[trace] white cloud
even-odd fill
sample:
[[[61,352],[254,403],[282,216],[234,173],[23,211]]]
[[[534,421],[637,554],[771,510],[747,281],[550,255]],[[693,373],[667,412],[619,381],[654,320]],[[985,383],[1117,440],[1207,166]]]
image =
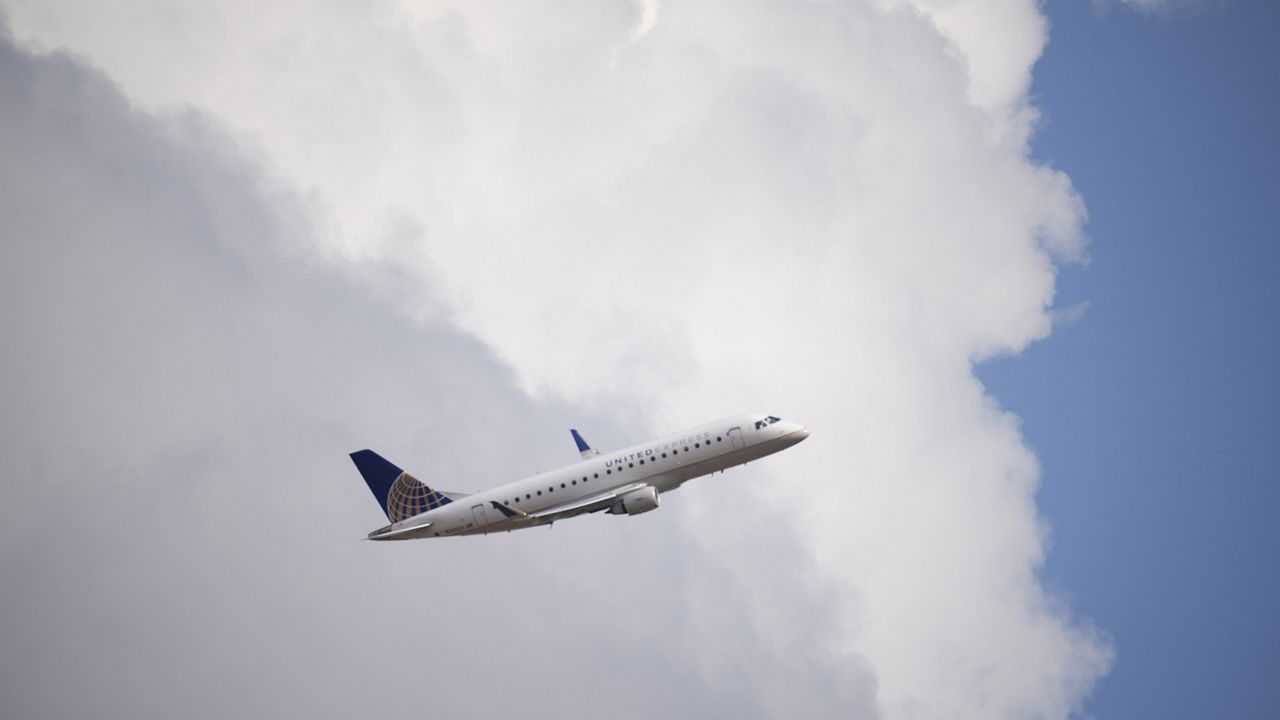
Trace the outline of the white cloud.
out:
[[[628,46],[638,42],[653,29],[657,22],[661,5],[658,0],[638,0],[637,4],[639,9],[639,19],[627,42]]]
[[[1138,10],[1144,12],[1152,13],[1167,10],[1172,6],[1169,0],[1119,0],[1122,4]]]
[[[411,323],[368,297],[360,280],[335,273],[308,248],[310,226],[294,197],[276,192],[239,146],[198,113],[161,121],[130,108],[109,84],[66,57],[30,57],[0,40],[0,280],[0,326],[7,340],[0,399],[0,448],[9,468],[0,492],[0,569],[6,584],[0,619],[0,692],[6,717],[346,717],[420,710],[472,717],[508,717],[512,707],[561,708],[567,693],[591,711],[628,697],[611,715],[626,717],[676,716],[686,707],[743,706],[738,714],[752,717],[750,701],[721,697],[714,682],[693,682],[695,659],[676,641],[689,620],[682,594],[667,587],[707,561],[679,546],[677,515],[655,513],[630,523],[592,517],[564,527],[462,543],[383,545],[359,540],[383,519],[344,452],[371,444],[441,486],[467,490],[575,456],[565,426],[581,423],[601,442],[636,432],[556,403],[531,404],[484,348],[447,326]],[[635,698],[634,686],[664,690]]]
[[[1050,331],[1056,262],[1080,257],[1083,207],[1065,175],[1030,161],[1026,143],[1035,116],[1025,97],[1046,28],[1035,2],[665,3],[657,18],[622,0],[541,6],[479,3],[411,9],[394,4],[207,5],[15,3],[14,32],[28,42],[75,49],[108,72],[132,98],[157,111],[193,104],[255,140],[269,163],[300,193],[336,268],[353,258],[395,274],[395,298],[425,322],[444,317],[491,348],[542,403],[559,398],[658,432],[722,413],[758,408],[797,418],[815,430],[807,444],[766,464],[686,488],[670,503],[697,555],[696,576],[675,580],[672,613],[690,612],[696,644],[646,639],[644,621],[619,632],[702,668],[701,682],[770,716],[786,716],[799,696],[813,699],[803,714],[880,713],[887,717],[1062,717],[1078,706],[1109,663],[1107,646],[1042,589],[1036,576],[1046,543],[1033,499],[1039,471],[1012,418],[994,405],[971,375],[974,360],[1019,350]]]
[[[1103,11],[1110,10],[1112,6],[1118,4],[1148,16],[1163,16],[1187,14],[1192,14],[1204,8],[1222,4],[1222,0],[1094,0],[1095,9]]]
[[[1089,303],[1085,301],[1054,310],[1052,314],[1053,324],[1055,328],[1069,328],[1074,326],[1082,320],[1089,308]]]

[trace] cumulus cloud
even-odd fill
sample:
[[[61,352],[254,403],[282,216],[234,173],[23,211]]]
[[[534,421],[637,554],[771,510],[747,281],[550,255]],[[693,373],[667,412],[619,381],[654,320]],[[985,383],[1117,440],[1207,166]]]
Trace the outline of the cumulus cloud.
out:
[[[326,679],[349,684],[351,647],[390,655],[467,693],[482,662],[534,702],[582,690],[604,697],[637,683],[672,684],[672,693],[636,700],[633,711],[704,715],[711,702],[756,716],[1066,717],[1109,666],[1108,645],[1038,583],[1047,540],[1033,502],[1039,470],[1016,425],[972,376],[974,361],[1019,351],[1051,330],[1055,264],[1081,257],[1084,210],[1067,177],[1028,158],[1035,113],[1025,97],[1046,30],[1035,2],[663,3],[611,2],[406,6],[191,4],[162,13],[144,0],[106,8],[53,1],[13,6],[14,33],[32,46],[70,48],[106,71],[145,114],[63,58],[16,62],[83,105],[87,133],[112,122],[135,138],[54,148],[16,132],[55,110],[16,96],[10,130],[34,175],[72,167],[18,207],[46,208],[52,188],[84,183],[56,218],[62,243],[5,244],[32,278],[50,278],[72,254],[71,301],[56,295],[34,315],[9,318],[38,350],[24,371],[44,380],[22,406],[45,407],[23,439],[38,470],[62,437],[87,438],[124,408],[149,422],[141,445],[109,432],[75,465],[46,470],[44,480],[85,477],[101,461],[157,484],[179,462],[224,509],[262,484],[224,486],[213,478],[255,476],[265,436],[290,448],[272,475],[331,477],[333,454],[370,435],[394,449],[423,445],[441,470],[479,485],[518,472],[521,458],[553,459],[554,437],[529,430],[591,413],[618,441],[756,407],[807,423],[814,437],[784,457],[680,490],[654,522],[588,524],[589,548],[538,534],[368,552],[332,541],[363,500],[358,482],[334,485],[323,514],[298,512],[299,485],[261,485],[271,499],[237,528],[269,527],[291,550],[252,559],[261,577],[280,561],[300,588],[382,590],[312,607],[293,585],[257,580],[303,606],[263,662],[296,658],[279,647],[306,635]],[[461,619],[425,660],[400,633],[389,651],[371,640],[376,617],[313,639],[306,629],[394,602],[397,624],[418,613]],[[243,541],[209,544],[217,514],[184,547],[204,561],[224,562],[256,546]],[[521,669],[536,647],[569,666],[575,680]],[[455,441],[479,434],[514,441],[499,461]],[[14,285],[19,307],[31,307],[46,282]],[[110,359],[100,371],[80,365],[86,345]],[[76,397],[97,398],[98,417],[72,413]],[[27,490],[31,503],[55,503],[46,482]],[[275,185],[260,178],[245,152],[272,168]],[[86,208],[101,184],[120,196]],[[163,639],[181,623],[142,624]],[[503,596],[506,587],[525,587],[526,605]],[[214,574],[215,590],[233,592],[233,579]],[[405,567],[448,582],[415,582]],[[152,175],[116,182],[117,169]],[[105,159],[101,146],[132,149]]]
[[[1,396],[7,481],[0,491],[0,575],[5,579],[0,624],[0,708],[11,717],[239,716],[392,714],[417,708],[470,717],[508,716],[512,706],[555,708],[570,694],[586,708],[627,700],[611,712],[624,717],[680,716],[683,707],[722,704],[752,716],[750,704],[696,679],[697,660],[661,633],[688,624],[683,596],[659,580],[678,582],[703,561],[681,548],[674,515],[653,514],[647,523],[578,522],[571,527],[432,549],[360,542],[364,532],[384,522],[344,452],[371,444],[443,487],[469,491],[576,456],[564,427],[591,427],[597,442],[615,442],[638,431],[556,403],[531,404],[487,350],[449,327],[411,322],[365,287],[386,274],[376,266],[338,273],[313,248],[305,203],[275,187],[237,142],[199,112],[161,120],[132,108],[110,84],[65,55],[33,56],[0,43],[0,216],[0,324],[7,341]]]

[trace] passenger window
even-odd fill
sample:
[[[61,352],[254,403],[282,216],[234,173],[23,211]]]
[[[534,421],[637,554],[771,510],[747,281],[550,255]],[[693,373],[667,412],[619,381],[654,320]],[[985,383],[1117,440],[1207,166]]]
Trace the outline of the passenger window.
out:
[[[542,491],[540,490],[538,490],[536,494],[539,496],[543,495],[542,494]]]
[[[598,473],[596,473],[592,476],[596,478],[600,477],[599,476]],[[584,482],[586,482],[586,478],[584,478]]]
[[[642,459],[638,462],[642,465],[645,464],[645,460],[643,459]]]

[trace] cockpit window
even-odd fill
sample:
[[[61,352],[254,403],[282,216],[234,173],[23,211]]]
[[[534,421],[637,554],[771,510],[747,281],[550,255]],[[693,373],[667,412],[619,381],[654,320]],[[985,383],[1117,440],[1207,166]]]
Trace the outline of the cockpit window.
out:
[[[780,419],[774,416],[767,416],[767,417],[755,423],[755,429],[759,430],[767,426],[780,421]]]

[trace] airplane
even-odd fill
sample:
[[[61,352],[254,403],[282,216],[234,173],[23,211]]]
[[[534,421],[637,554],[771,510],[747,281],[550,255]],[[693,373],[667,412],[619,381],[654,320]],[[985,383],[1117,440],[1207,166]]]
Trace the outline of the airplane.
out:
[[[739,415],[605,454],[590,446],[574,428],[570,430],[582,460],[553,471],[538,474],[474,494],[433,489],[368,448],[349,454],[391,523],[368,534],[367,539],[382,541],[485,534],[540,526],[583,514],[603,511],[615,515],[637,515],[659,507],[659,494],[678,488],[688,480],[756,460],[795,445],[809,436],[807,428],[771,415]]]

